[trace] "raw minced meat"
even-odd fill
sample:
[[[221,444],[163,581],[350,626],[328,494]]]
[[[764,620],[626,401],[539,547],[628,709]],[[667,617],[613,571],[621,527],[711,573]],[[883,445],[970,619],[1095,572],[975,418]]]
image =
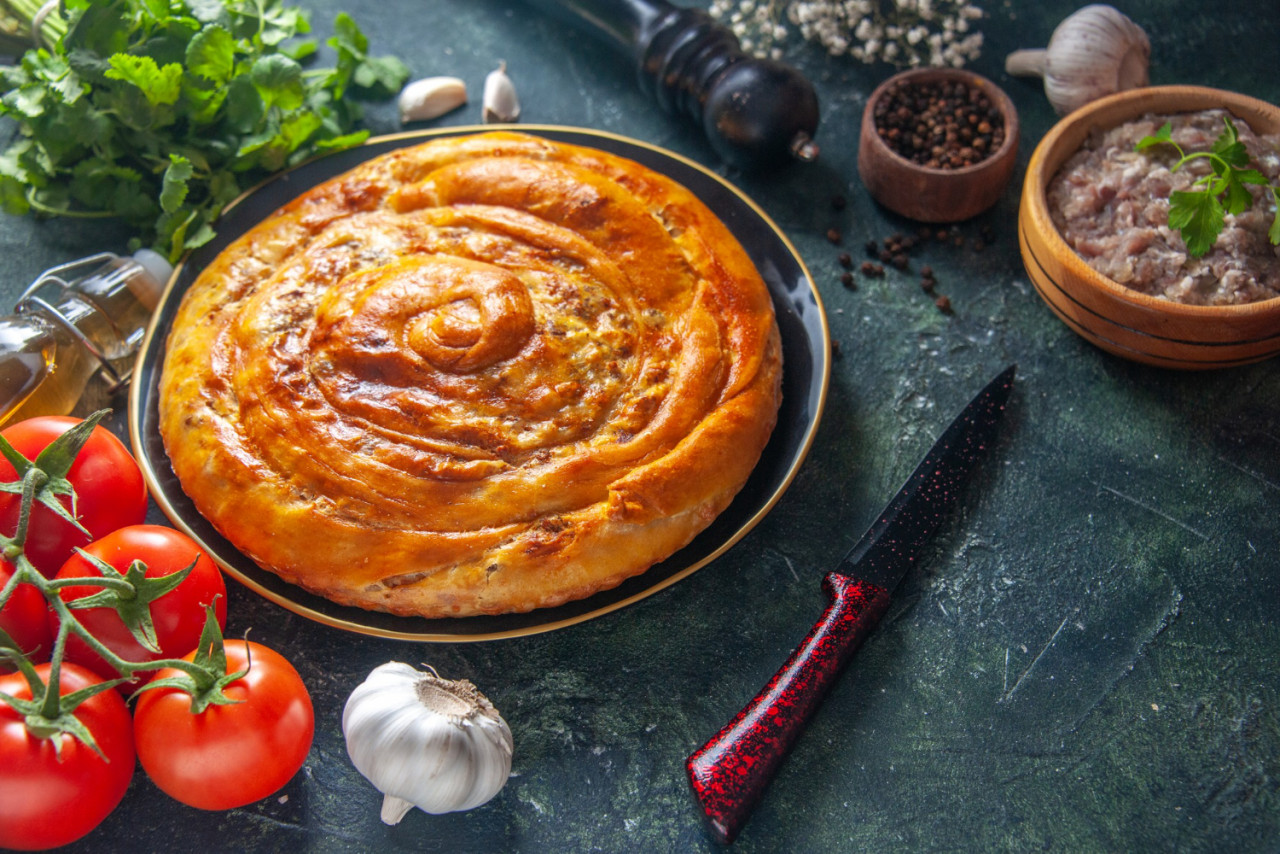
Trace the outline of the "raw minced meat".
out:
[[[1224,230],[1210,251],[1199,259],[1189,256],[1181,235],[1167,224],[1171,191],[1190,189],[1191,182],[1210,171],[1206,158],[1198,158],[1171,172],[1178,156],[1173,146],[1157,146],[1137,153],[1136,142],[1170,122],[1173,138],[1185,152],[1208,151],[1225,127],[1222,109],[1191,113],[1164,115],[1150,114],[1103,132],[1096,132],[1063,165],[1046,188],[1051,216],[1065,241],[1093,268],[1119,284],[1147,294],[1187,304],[1226,305],[1259,301],[1280,296],[1280,247],[1271,245],[1266,234],[1276,214],[1274,199],[1266,187],[1248,186],[1255,202],[1239,215],[1226,214]],[[1244,121],[1232,118],[1252,163],[1274,185],[1280,185],[1280,135],[1258,136]]]

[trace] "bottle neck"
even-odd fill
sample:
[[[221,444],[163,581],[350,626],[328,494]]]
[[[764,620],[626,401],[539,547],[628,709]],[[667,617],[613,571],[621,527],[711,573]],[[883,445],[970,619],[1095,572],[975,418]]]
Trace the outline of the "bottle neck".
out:
[[[55,323],[62,323],[99,360],[108,363],[123,359],[136,352],[149,321],[157,288],[154,275],[135,260],[105,253],[47,271],[20,299],[18,307],[19,314],[38,310]]]
[[[72,411],[93,375],[101,373],[114,390],[128,378],[132,360],[143,338],[153,310],[172,268],[105,253],[48,269],[21,295],[14,314],[0,318],[0,425],[39,414],[63,414]]]

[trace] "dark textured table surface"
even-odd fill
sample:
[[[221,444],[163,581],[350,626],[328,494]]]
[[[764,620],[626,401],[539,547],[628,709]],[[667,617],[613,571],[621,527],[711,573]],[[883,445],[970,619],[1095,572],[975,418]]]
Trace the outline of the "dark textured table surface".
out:
[[[504,59],[524,105],[523,121],[603,129],[657,144],[721,171],[776,220],[814,274],[838,348],[823,419],[805,466],[771,514],[728,553],[674,586],[623,610],[548,634],[479,643],[416,644],[346,633],[293,614],[232,582],[229,634],[244,632],[286,653],[299,668],[316,702],[317,736],[304,770],[277,796],[228,813],[202,813],[167,799],[138,771],[124,803],[77,850],[694,851],[713,849],[688,792],[682,762],[750,698],[803,636],[825,603],[818,581],[865,529],[953,413],[1006,363],[1020,365],[1004,437],[962,507],[900,589],[887,618],[844,674],[734,846],[742,852],[862,850],[1249,851],[1280,850],[1280,526],[1280,378],[1274,362],[1213,373],[1176,373],[1140,366],[1098,351],[1061,324],[1035,294],[1022,268],[1014,235],[1018,189],[1030,151],[1055,120],[1037,82],[1005,76],[1002,58],[1014,48],[1041,45],[1075,3],[1005,0],[986,5],[984,54],[969,67],[1003,85],[1021,112],[1021,150],[1016,178],[994,210],[956,228],[966,245],[930,243],[913,255],[912,269],[843,288],[831,227],[857,258],[865,241],[916,228],[868,199],[856,175],[857,126],[867,94],[894,69],[828,57],[815,45],[789,41],[786,56],[818,85],[822,108],[820,161],[758,176],[723,170],[696,131],[659,112],[637,88],[632,70],[605,46],[565,30],[514,0],[309,2],[317,34],[327,37],[337,10],[348,9],[369,36],[372,52],[399,54],[418,76],[459,75],[474,93],[468,106],[425,127],[478,123],[483,75]],[[429,663],[446,676],[472,679],[500,708],[515,734],[513,777],[495,800],[469,813],[434,817],[415,811],[394,828],[378,821],[379,794],[350,767],[339,726],[343,700],[376,664],[393,659]],[[1152,36],[1152,82],[1210,84],[1280,103],[1280,16],[1271,0],[1209,4],[1187,0],[1135,0],[1118,5]],[[23,219],[0,217],[0,293],[7,305],[40,269],[103,249],[123,250],[128,233],[109,225]],[[920,265],[931,265],[955,312],[942,314],[917,284]],[[368,111],[375,133],[401,129],[392,104]]]

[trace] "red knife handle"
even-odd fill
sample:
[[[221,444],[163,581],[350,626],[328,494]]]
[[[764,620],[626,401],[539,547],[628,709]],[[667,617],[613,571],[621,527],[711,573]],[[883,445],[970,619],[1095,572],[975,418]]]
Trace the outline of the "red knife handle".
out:
[[[887,589],[836,573],[827,574],[822,586],[832,601],[788,660],[749,704],[713,738],[685,761],[694,796],[704,812],[710,832],[720,843],[732,843],[777,770],[842,669],[887,610],[891,596]]]

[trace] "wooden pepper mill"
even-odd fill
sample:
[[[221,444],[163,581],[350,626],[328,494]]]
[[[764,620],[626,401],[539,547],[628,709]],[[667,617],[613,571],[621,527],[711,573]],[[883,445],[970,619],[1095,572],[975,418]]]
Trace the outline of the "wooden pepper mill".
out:
[[[676,7],[664,0],[527,0],[528,3],[618,48],[634,61],[640,86],[669,114],[682,116],[701,126],[714,151],[727,163],[745,169],[773,168],[793,159],[813,161],[819,152],[814,139],[819,120],[818,98],[812,84],[794,68],[779,62],[744,54],[735,35],[703,10]]]

